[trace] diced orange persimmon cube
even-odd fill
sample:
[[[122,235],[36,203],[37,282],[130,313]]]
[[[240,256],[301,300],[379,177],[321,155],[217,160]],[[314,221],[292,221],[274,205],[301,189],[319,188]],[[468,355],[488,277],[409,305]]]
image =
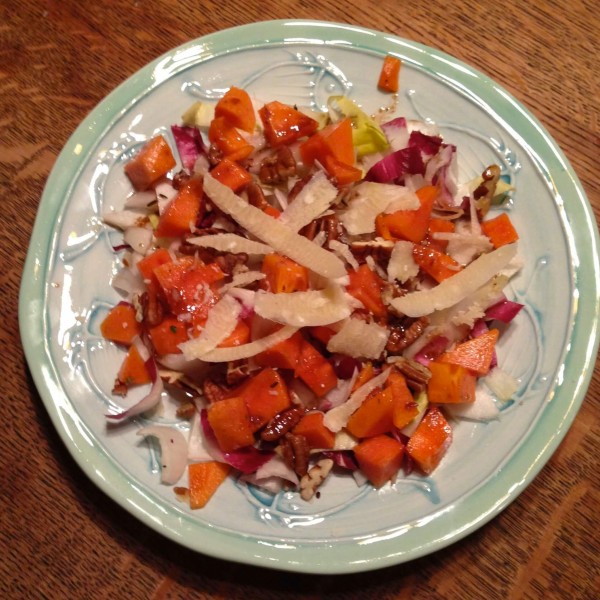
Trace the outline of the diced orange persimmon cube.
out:
[[[269,254],[264,257],[261,272],[265,274],[265,279],[266,289],[273,293],[289,293],[297,291],[307,291],[309,282],[308,269],[304,266],[297,263],[291,259],[278,254]]]
[[[336,386],[338,380],[332,365],[309,341],[303,340],[300,353],[295,371],[295,375],[301,379],[318,397],[322,397]]]
[[[179,345],[189,339],[187,327],[184,323],[173,316],[169,315],[158,325],[149,329],[148,333],[152,344],[155,350],[158,355],[177,354],[181,353]]]
[[[235,389],[232,393],[243,399],[246,405],[252,431],[258,430],[276,415],[290,407],[291,402],[287,386],[280,374],[274,368],[265,368],[245,381],[242,385]]]
[[[394,427],[393,419],[394,409],[394,396],[391,388],[387,387],[386,388],[373,391],[350,417],[346,427],[349,433],[360,439],[373,437],[385,433],[391,432]]]
[[[304,340],[302,333],[298,330],[290,337],[274,345],[255,356],[253,361],[259,366],[293,370],[297,368]]]
[[[439,193],[438,187],[428,185],[421,188],[416,192],[421,204],[420,208],[413,210],[402,210],[389,214],[381,213],[376,219],[376,227],[379,235],[387,239],[392,239],[397,238],[419,243],[424,239],[429,227],[433,205],[435,200]]]
[[[114,342],[129,345],[135,337],[141,333],[141,325],[136,319],[136,310],[132,305],[125,303],[120,303],[113,307],[100,325],[100,330],[104,338]]]
[[[504,245],[516,242],[519,238],[518,234],[512,223],[509,214],[503,213],[496,217],[481,223],[482,232],[490,239],[494,248],[498,248]]]
[[[224,118],[226,122],[249,133],[254,131],[256,124],[256,114],[250,96],[245,90],[232,86],[219,101],[215,107],[215,117],[220,118]]]
[[[491,329],[476,337],[461,343],[451,350],[441,355],[437,360],[441,362],[453,364],[461,366],[478,375],[486,375],[489,371],[499,333],[499,329]]]
[[[399,86],[399,79],[401,67],[402,64],[400,59],[391,55],[386,55],[383,62],[379,76],[378,83],[378,88],[384,92],[394,93],[398,92]]]
[[[209,405],[207,412],[208,420],[213,430],[220,448],[224,452],[230,452],[253,444],[254,438],[249,415],[246,403],[242,397],[232,397],[217,401]]]
[[[211,175],[221,183],[232,189],[234,192],[238,192],[252,181],[252,175],[244,168],[229,158],[225,157],[211,170]]]
[[[387,310],[381,296],[382,291],[384,284],[383,280],[365,263],[356,270],[349,271],[349,284],[346,291],[361,302],[366,309],[374,315],[379,317],[383,317],[387,314]]]
[[[328,449],[333,448],[335,441],[335,434],[325,426],[323,422],[324,416],[322,412],[315,411],[305,414],[299,422],[293,429],[293,434],[304,436],[310,449]]]
[[[118,374],[118,380],[127,386],[147,384],[151,382],[151,378],[146,367],[145,362],[142,358],[136,346],[132,345],[129,349],[127,354],[122,364]]]
[[[374,486],[379,488],[396,476],[402,464],[404,452],[404,445],[399,441],[384,434],[362,440],[358,445],[354,447],[354,454],[361,470]]]
[[[290,144],[304,137],[309,137],[317,131],[319,123],[307,115],[289,105],[277,101],[273,101],[264,105],[258,112],[263,124],[265,136],[272,147],[278,147],[282,145]]]
[[[452,431],[450,426],[440,410],[436,407],[430,407],[427,412],[411,437],[407,445],[407,451],[410,456],[425,474],[429,474],[436,468],[452,442]]]
[[[160,216],[157,228],[155,234],[160,237],[181,237],[193,231],[204,210],[203,191],[203,180],[198,177],[194,177],[183,184],[176,196],[169,202]]]
[[[418,414],[418,405],[416,403],[403,375],[394,369],[390,374],[386,383],[392,391],[394,399],[393,418],[393,423],[396,428],[401,429],[410,423]]]
[[[448,363],[439,362],[436,360],[429,363],[429,368],[432,374],[427,386],[427,392],[429,401],[434,404],[455,403],[471,403],[475,401],[476,375],[471,372],[462,366]]]
[[[213,496],[216,491],[225,480],[232,468],[227,464],[215,461],[209,461],[200,463],[193,463],[188,466],[189,490],[189,496],[190,508],[195,509],[203,508]]]
[[[124,167],[125,172],[136,189],[142,191],[148,189],[159,179],[164,176],[177,164],[170,147],[165,139],[162,135],[158,135],[147,142],[141,149]]]

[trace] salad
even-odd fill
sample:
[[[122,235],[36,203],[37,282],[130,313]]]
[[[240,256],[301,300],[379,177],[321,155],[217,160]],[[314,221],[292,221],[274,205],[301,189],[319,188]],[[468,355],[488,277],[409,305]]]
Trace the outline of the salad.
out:
[[[499,337],[522,307],[503,293],[508,281],[519,270],[518,235],[506,211],[496,211],[509,190],[497,165],[491,165],[472,181],[458,182],[457,148],[444,140],[435,125],[406,119],[386,111],[370,117],[350,97],[330,97],[327,113],[314,113],[274,100],[262,103],[234,86],[215,104],[193,103],[168,135],[156,135],[135,152],[123,167],[133,189],[122,210],[105,213],[104,222],[123,231],[123,244],[117,247],[123,265],[111,283],[124,297],[103,319],[102,336],[127,350],[112,391],[116,401],[106,419],[115,426],[137,415],[159,415],[163,401],[175,402],[179,420],[190,420],[189,433],[155,419],[137,433],[159,439],[161,456],[161,480],[193,508],[203,508],[226,478],[234,477],[273,493],[289,488],[310,502],[328,477],[349,476],[378,488],[412,471],[430,476],[451,447],[453,423],[462,418],[484,420],[498,418],[500,405],[515,393],[517,382],[497,365],[496,348]],[[386,59],[379,87],[391,93],[397,91],[398,65]],[[140,400],[120,409],[133,387],[145,386]]]

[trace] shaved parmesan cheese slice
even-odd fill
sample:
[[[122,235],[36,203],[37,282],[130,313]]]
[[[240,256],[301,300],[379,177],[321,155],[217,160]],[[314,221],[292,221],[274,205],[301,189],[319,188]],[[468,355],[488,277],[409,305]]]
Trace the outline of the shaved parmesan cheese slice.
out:
[[[249,358],[291,337],[299,328],[287,325],[272,334],[249,343],[238,346],[225,348],[216,348],[202,356],[202,360],[208,362],[225,362]]]
[[[262,317],[280,323],[297,326],[297,327],[327,325],[347,318],[352,311],[344,292],[340,286],[333,285],[323,290],[313,290],[301,292],[281,293],[276,294],[262,291],[257,292],[254,305],[255,312]]]
[[[223,252],[240,253],[244,253],[252,255],[264,255],[274,252],[270,246],[243,237],[232,233],[223,233],[221,234],[209,235],[191,238],[186,241],[200,247],[205,247],[215,249]]]
[[[487,308],[502,298],[502,291],[508,282],[508,278],[500,275],[496,275],[472,294],[468,296],[453,306],[447,309],[433,313],[430,318],[430,324],[435,325],[444,326],[444,324],[449,323],[456,325],[467,325],[471,328],[476,320],[483,317]]]
[[[409,279],[418,275],[419,269],[413,257],[413,243],[406,241],[400,241],[395,244],[391,254],[387,269],[387,277],[390,282],[397,280],[403,283]]]
[[[199,337],[185,342],[179,345],[186,359],[202,358],[203,355],[217,347],[217,345],[228,337],[236,327],[242,308],[235,298],[229,295],[225,295],[219,301],[210,311],[205,325]]]
[[[510,262],[515,255],[517,248],[516,244],[508,244],[478,258],[461,271],[432,288],[411,293],[391,300],[391,305],[398,311],[408,316],[417,317],[427,315],[435,311],[451,307],[473,293],[493,277]]]
[[[234,218],[236,222],[253,235],[272,247],[275,251],[283,254],[326,278],[335,279],[346,275],[344,263],[332,253],[316,245],[306,238],[294,232],[286,225],[266,214],[262,211],[246,202],[234,193],[231,189],[217,181],[210,174],[204,177],[204,191],[216,206]]]
[[[329,248],[349,264],[353,269],[358,270],[359,268],[359,264],[347,245],[343,243],[336,240],[329,240]],[[324,233],[323,231],[318,233]]]
[[[312,178],[302,189],[299,193],[282,213],[278,219],[284,223],[291,229],[296,232],[324,213],[332,205],[336,198],[338,193],[337,189],[328,179],[323,171],[319,171]]]
[[[352,414],[356,411],[371,392],[385,383],[392,369],[388,369],[370,380],[355,391],[345,403],[330,410],[325,415],[323,421],[324,425],[331,431],[336,433],[346,426],[348,420]]]
[[[357,196],[350,203],[348,209],[340,213],[340,220],[351,235],[357,235],[375,232],[375,218],[381,213],[389,213],[401,210],[415,210],[419,208],[420,203],[415,193],[406,187],[397,185],[368,182],[363,182],[356,187]]]
[[[380,357],[385,348],[389,335],[388,329],[375,323],[368,323],[360,319],[348,319],[344,323],[339,331],[331,337],[327,345],[327,350],[333,353],[341,353],[356,358],[369,358],[376,359]]]

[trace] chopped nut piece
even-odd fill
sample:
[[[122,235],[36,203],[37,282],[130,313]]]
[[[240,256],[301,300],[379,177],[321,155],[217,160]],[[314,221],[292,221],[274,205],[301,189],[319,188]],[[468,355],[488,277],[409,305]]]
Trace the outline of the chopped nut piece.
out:
[[[325,480],[332,468],[334,463],[332,459],[327,458],[319,460],[301,479],[300,484],[300,493],[303,500],[307,501],[311,500],[320,486]]]
[[[177,499],[178,500],[182,502],[189,503],[189,489],[186,487],[181,487],[177,486],[179,487],[174,487],[173,490]]]
[[[178,407],[176,411],[176,416],[183,419],[188,420],[192,419],[192,418],[196,412],[196,408],[194,402],[185,402]]]
[[[115,395],[126,396],[128,391],[128,388],[126,384],[118,379],[115,379],[114,385],[112,390],[112,394]]]

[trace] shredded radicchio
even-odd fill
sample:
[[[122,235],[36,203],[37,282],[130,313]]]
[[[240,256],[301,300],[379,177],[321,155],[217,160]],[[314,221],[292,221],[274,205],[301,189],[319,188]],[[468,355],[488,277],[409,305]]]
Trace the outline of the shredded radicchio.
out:
[[[198,157],[206,153],[206,148],[200,132],[196,127],[172,125],[171,128],[177,147],[182,163],[185,169],[192,171]]]
[[[322,456],[329,459],[333,460],[334,464],[342,468],[353,471],[358,469],[358,463],[357,463],[353,452],[349,450],[328,450],[322,452]]]
[[[485,315],[485,320],[498,320],[504,323],[509,323],[514,319],[524,306],[525,305],[504,298],[486,310]]]
[[[428,366],[430,362],[443,354],[446,350],[449,344],[449,340],[444,336],[437,336],[431,340],[414,356],[414,360],[418,362],[424,366]]]
[[[392,153],[386,156],[370,168],[364,180],[380,183],[395,183],[400,184],[406,175],[425,175],[425,165],[420,149],[414,146],[410,146]]]

